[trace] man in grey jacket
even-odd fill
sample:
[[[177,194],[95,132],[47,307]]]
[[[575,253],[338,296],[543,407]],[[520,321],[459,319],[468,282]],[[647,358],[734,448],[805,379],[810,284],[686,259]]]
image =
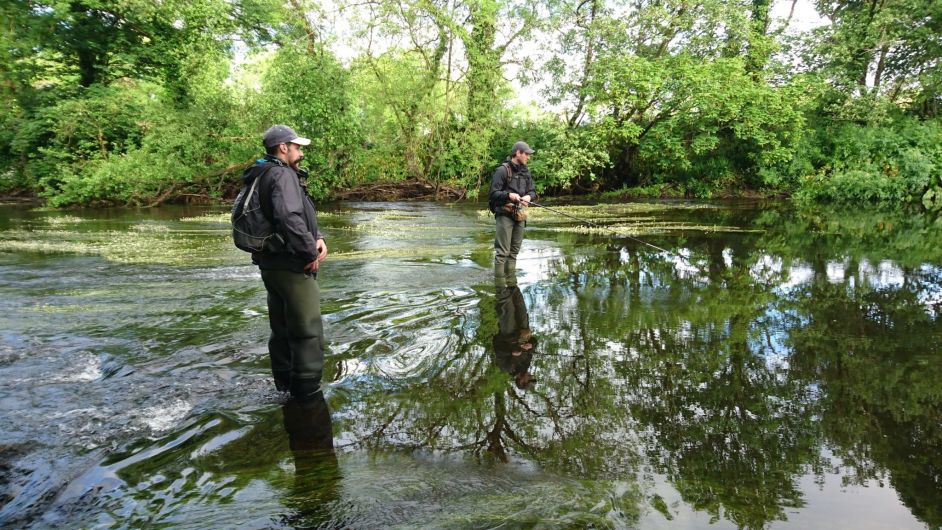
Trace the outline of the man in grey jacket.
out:
[[[316,272],[327,255],[327,246],[317,224],[316,210],[300,177],[298,164],[304,158],[300,147],[310,145],[310,139],[299,137],[289,126],[275,125],[264,134],[263,139],[266,155],[244,171],[243,178],[248,185],[256,178],[260,179],[258,189],[262,212],[272,223],[281,241],[262,252],[253,253],[252,260],[259,267],[266,290],[271,332],[268,344],[272,371],[277,390],[290,392],[294,398],[302,401],[314,399],[319,391],[323,366],[323,332]]]

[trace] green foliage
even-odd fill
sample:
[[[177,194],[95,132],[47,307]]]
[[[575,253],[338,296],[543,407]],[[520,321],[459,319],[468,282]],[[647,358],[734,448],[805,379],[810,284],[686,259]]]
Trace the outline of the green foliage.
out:
[[[363,57],[351,66],[352,81],[352,97],[357,108],[357,121],[362,131],[365,148],[359,150],[351,171],[362,180],[381,180],[394,181],[413,178],[444,182],[452,181],[460,176],[465,167],[459,140],[460,133],[454,110],[463,107],[466,99],[463,88],[440,82],[434,65],[430,67],[420,54],[392,50],[379,57]]]
[[[570,170],[559,172],[558,183],[564,186],[580,179],[591,182],[603,175],[608,185],[679,184],[695,195],[708,196],[714,190],[744,185],[756,188],[782,185],[776,171],[789,161],[796,144],[801,138],[804,121],[801,110],[801,93],[793,86],[772,87],[751,77],[742,60],[723,58],[705,61],[690,55],[667,56],[651,59],[636,56],[622,50],[613,50],[606,55],[600,55],[584,92],[592,122],[564,135],[562,158],[577,158],[562,165]],[[577,154],[573,157],[567,152],[575,148]],[[590,150],[605,152],[601,156]]]
[[[802,178],[796,197],[803,201],[862,203],[909,203],[921,201],[927,190],[942,183],[939,179],[942,172],[942,125],[937,121],[924,121],[917,118],[901,116],[886,124],[865,126],[854,124],[842,124],[826,128],[819,140],[819,152],[813,155],[812,165],[821,164],[821,169]]]
[[[569,190],[576,183],[584,187],[593,187],[601,183],[602,175],[601,169],[609,165],[609,152],[603,146],[597,127],[588,126],[575,129],[566,128],[565,124],[556,120],[547,119],[533,125],[519,134],[519,138],[526,138],[532,147],[538,151],[530,165],[532,172],[540,177],[536,182],[537,190],[541,192],[545,190]]]
[[[359,142],[359,127],[355,120],[348,92],[349,74],[326,49],[316,49],[312,52],[302,47],[282,47],[274,54],[262,80],[262,89],[252,98],[251,111],[262,124],[288,123],[300,134],[311,139],[312,143],[304,149],[305,157],[303,164],[316,177],[309,180],[309,190],[315,198],[327,197],[331,190],[342,187],[351,151]]]
[[[828,17],[833,23],[816,29],[807,41],[805,54],[818,66],[818,70],[835,86],[832,102],[853,107],[855,100],[866,100],[872,97],[886,97],[893,103],[923,116],[938,116],[938,99],[942,91],[942,67],[938,60],[942,53],[942,45],[937,37],[942,31],[942,8],[935,0],[905,0],[890,2],[850,2],[839,0],[817,0],[816,5],[820,13]]]
[[[682,1],[624,3],[604,0],[525,3],[508,0],[444,3],[413,0],[373,3],[368,12],[350,5],[350,23],[359,42],[369,43],[346,65],[329,51],[337,38],[326,11],[310,0],[210,0],[161,2],[68,0],[36,3],[8,2],[0,7],[5,24],[0,29],[0,101],[8,111],[0,119],[0,192],[29,190],[56,205],[97,203],[155,204],[167,200],[212,200],[232,193],[242,166],[259,153],[258,136],[272,123],[287,123],[315,142],[305,150],[312,194],[320,199],[363,182],[414,179],[464,190],[467,197],[476,198],[514,140],[525,139],[538,150],[531,165],[540,193],[600,193],[638,188],[632,195],[679,193],[703,198],[727,191],[756,190],[796,194],[800,201],[908,203],[921,201],[932,210],[940,205],[939,156],[942,47],[936,37],[942,30],[938,1],[912,0],[877,5],[821,0],[815,6],[834,23],[791,37],[770,14],[770,2]],[[518,67],[517,79],[542,84],[554,109],[551,114],[516,105],[507,64]],[[544,63],[520,51],[534,45],[546,50]],[[545,44],[538,29],[555,36]]]
[[[923,194],[922,201],[923,206],[928,210],[935,211],[942,209],[942,188],[936,186],[932,186]]]
[[[682,79],[682,86],[669,89],[676,93],[673,112],[661,121],[652,124],[649,133],[639,140],[638,163],[647,168],[638,171],[648,176],[644,180],[662,183],[681,182],[689,189],[702,190],[695,195],[707,194],[709,189],[725,189],[741,185],[758,188],[775,185],[774,170],[789,160],[802,132],[804,121],[796,91],[789,86],[774,88],[752,79],[741,60],[720,59],[712,63],[684,63],[678,72],[671,74],[674,79]]]

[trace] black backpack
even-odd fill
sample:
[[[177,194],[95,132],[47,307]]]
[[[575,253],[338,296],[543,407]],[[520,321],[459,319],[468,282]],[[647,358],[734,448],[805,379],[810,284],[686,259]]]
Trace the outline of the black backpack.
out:
[[[283,237],[277,233],[273,224],[264,214],[261,205],[258,183],[272,167],[268,167],[252,181],[251,185],[244,186],[235,200],[231,214],[232,234],[235,246],[244,251],[254,253],[267,251],[280,252],[286,248]]]
[[[506,172],[502,184],[501,191],[507,188],[509,182],[512,177],[512,170],[509,163],[505,162],[501,164],[504,168]],[[496,214],[498,210],[502,208],[504,204],[500,203],[500,204],[493,201],[489,198],[489,208],[492,213]]]

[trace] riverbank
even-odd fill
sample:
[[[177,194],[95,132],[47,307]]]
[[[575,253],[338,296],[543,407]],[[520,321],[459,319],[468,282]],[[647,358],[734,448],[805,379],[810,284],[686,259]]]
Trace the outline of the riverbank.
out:
[[[0,194],[0,203],[11,204],[42,204],[44,200],[34,194],[22,193],[12,192],[14,193],[8,193]]]
[[[778,191],[764,191],[745,189],[729,189],[716,191],[706,196],[698,196],[676,186],[668,185],[655,185],[646,187],[624,188],[608,191],[586,190],[582,193],[540,195],[544,199],[559,203],[606,203],[650,199],[715,199],[784,200],[792,197],[789,193]],[[348,189],[333,191],[329,201],[356,201],[379,202],[408,201],[436,201],[453,202],[470,200],[466,189],[421,179],[408,179],[401,181],[378,181],[361,184]],[[240,189],[234,186],[222,197],[213,197],[209,194],[185,193],[163,197],[158,201],[144,201],[140,206],[159,206],[164,204],[211,205],[232,202]],[[44,204],[47,200],[28,190],[14,190],[0,195],[0,203]],[[96,202],[75,207],[93,207],[134,206],[125,204]],[[477,195],[482,201],[487,194],[487,188],[482,188]]]

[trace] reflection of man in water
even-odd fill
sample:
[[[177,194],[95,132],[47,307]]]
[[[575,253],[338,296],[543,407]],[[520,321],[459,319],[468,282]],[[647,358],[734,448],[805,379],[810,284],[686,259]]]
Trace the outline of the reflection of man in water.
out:
[[[287,504],[297,511],[287,518],[292,526],[305,527],[314,526],[319,527],[332,522],[332,505],[339,497],[340,472],[333,445],[333,438],[331,418],[323,393],[319,392],[309,401],[301,402],[292,398],[283,406],[284,426],[288,434],[290,448],[294,456],[295,470],[295,481],[293,491]]]
[[[516,386],[521,389],[528,389],[536,380],[529,371],[535,344],[535,340],[530,329],[527,308],[521,292],[518,286],[514,284],[509,286],[498,280],[496,288],[496,305],[499,328],[499,332],[493,337],[493,345],[496,357],[496,363],[500,369],[513,376]]]
[[[311,401],[301,402],[295,399],[291,399],[283,406],[284,426],[289,436],[289,444],[296,457],[305,453],[318,452],[322,454],[333,453],[333,438],[331,416],[322,392],[316,394]]]

